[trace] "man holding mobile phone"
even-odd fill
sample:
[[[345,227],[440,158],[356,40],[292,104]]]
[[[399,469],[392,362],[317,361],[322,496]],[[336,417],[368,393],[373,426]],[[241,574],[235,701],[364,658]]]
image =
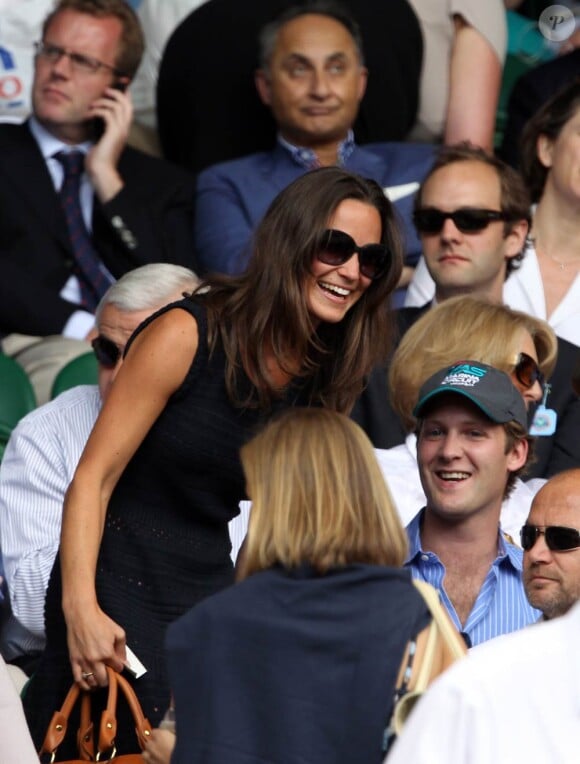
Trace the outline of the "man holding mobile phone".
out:
[[[144,42],[138,19],[126,0],[61,0],[45,20],[40,40],[36,43],[31,117],[21,125],[0,124],[0,328],[2,350],[18,360],[33,380],[39,401],[44,403],[57,370],[71,358],[90,349],[84,340],[94,325],[94,309],[105,290],[125,272],[149,262],[171,262],[195,268],[191,234],[192,220],[193,178],[189,173],[126,146],[133,113],[130,98],[125,92],[140,63]]]

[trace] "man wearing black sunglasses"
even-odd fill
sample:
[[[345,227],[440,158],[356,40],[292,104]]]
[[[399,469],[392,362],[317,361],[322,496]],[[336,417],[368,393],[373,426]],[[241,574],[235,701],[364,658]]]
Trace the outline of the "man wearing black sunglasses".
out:
[[[38,408],[22,419],[11,435],[4,454],[0,476],[0,541],[9,593],[11,614],[2,631],[0,650],[6,661],[17,664],[27,673],[31,672],[44,645],[44,603],[47,584],[59,541],[64,495],[101,407],[119,370],[125,345],[136,327],[156,310],[192,291],[199,284],[196,275],[185,267],[164,263],[154,263],[130,271],[106,292],[96,310],[97,335],[92,342],[98,365],[98,386],[84,385],[66,391],[52,401]]]
[[[523,257],[530,220],[530,198],[521,176],[503,162],[468,144],[460,144],[442,149],[416,195],[413,219],[422,244],[424,258],[429,274],[435,283],[435,299],[440,301],[452,296],[470,293],[500,303],[504,281]]]
[[[564,615],[580,598],[580,469],[563,472],[550,479],[534,497],[529,515],[521,533],[521,542],[524,550],[523,569],[523,579],[527,597],[532,606],[542,611],[545,620]]]
[[[425,262],[435,285],[435,301],[440,302],[452,296],[470,294],[499,303],[503,302],[503,285],[509,273],[514,270],[525,255],[525,243],[530,221],[530,199],[521,176],[503,162],[468,144],[442,148],[420,188],[415,200],[414,221],[422,243]],[[556,367],[551,377],[547,406],[557,412],[558,422],[556,432],[538,438],[536,445],[536,460],[529,473],[529,477],[549,477],[564,469],[580,466],[580,440],[576,434],[580,425],[580,402],[573,392],[570,382],[578,348],[558,337],[558,355]],[[420,308],[403,308],[399,313],[399,322],[403,332],[430,306],[430,302]]]
[[[522,260],[530,218],[530,199],[521,177],[502,161],[469,144],[461,144],[441,148],[415,199],[414,221],[422,242],[426,265],[435,284],[435,302],[441,302],[453,296],[470,295],[498,303],[503,302],[503,284],[508,274]],[[580,424],[580,400],[574,393],[570,383],[578,351],[571,343],[558,338],[558,359],[551,377],[547,406],[558,414],[556,432],[538,438],[535,446],[536,459],[529,472],[528,477],[549,477],[562,470],[580,466],[580,440],[577,435]],[[388,399],[385,382],[386,370],[382,368],[372,374],[367,388],[355,407],[353,417],[365,430],[377,448],[391,448],[404,442],[406,434]],[[395,312],[400,336],[433,305],[431,292],[425,292],[425,303],[420,307],[405,307]]]
[[[132,115],[131,98],[124,92],[137,70],[143,49],[143,38],[136,14],[124,0],[61,0],[45,19],[40,37],[30,55],[34,57],[34,78],[32,88],[32,114],[24,124],[0,124],[0,328],[1,350],[17,359],[31,377],[40,404],[47,400],[56,371],[70,358],[90,350],[85,341],[94,324],[95,307],[110,284],[132,268],[150,262],[175,262],[194,266],[192,232],[193,178],[183,170],[126,146]]]

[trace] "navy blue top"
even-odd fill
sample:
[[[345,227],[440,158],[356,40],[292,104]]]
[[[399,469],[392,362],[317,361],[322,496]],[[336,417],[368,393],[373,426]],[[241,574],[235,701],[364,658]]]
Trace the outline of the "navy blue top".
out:
[[[407,641],[429,622],[430,616],[407,571],[380,566],[357,565],[334,569],[322,577],[306,566],[292,572],[278,567],[259,573],[197,605],[168,629],[167,644],[170,679],[176,707],[177,743],[172,759],[172,764],[341,764],[380,761],[383,730],[391,713],[395,681]]]

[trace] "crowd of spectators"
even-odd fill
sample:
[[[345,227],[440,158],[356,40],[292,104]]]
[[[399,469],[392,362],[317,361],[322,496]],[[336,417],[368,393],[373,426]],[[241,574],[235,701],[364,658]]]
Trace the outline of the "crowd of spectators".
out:
[[[563,0],[556,22],[546,25],[547,1],[523,0],[153,0],[0,0],[0,352],[27,373],[37,406],[14,427],[0,421],[8,439],[0,464],[0,761],[30,764],[49,740],[53,762],[74,759],[80,747],[97,759],[141,751],[145,764],[420,762],[576,761],[580,668],[575,646],[580,610],[580,35],[577,3]],[[69,734],[45,737],[72,684],[91,699],[97,729],[111,669],[127,677],[151,726],[137,737],[129,708],[118,706],[113,746],[85,727],[87,705],[72,710]],[[400,694],[414,689],[413,663],[423,666],[425,636],[436,619],[420,591],[425,581],[466,660],[442,661],[402,730],[393,720]],[[93,353],[97,377],[54,395],[56,375]],[[514,31],[532,26],[536,55],[527,58]],[[554,669],[538,682],[528,666],[551,661]],[[517,692],[496,693],[507,671]],[[514,83],[509,75],[515,59],[527,71]]]

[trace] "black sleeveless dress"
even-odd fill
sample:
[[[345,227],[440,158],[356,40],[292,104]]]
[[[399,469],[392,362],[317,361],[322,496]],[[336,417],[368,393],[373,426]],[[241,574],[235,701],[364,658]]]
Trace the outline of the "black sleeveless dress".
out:
[[[202,298],[187,298],[154,314],[138,331],[168,309],[184,309],[193,315],[198,323],[199,349],[182,386],[176,391],[124,471],[109,502],[96,573],[97,599],[103,611],[126,630],[127,644],[146,667],[148,673],[132,682],[148,719],[156,726],[171,703],[163,646],[167,626],[203,598],[234,583],[227,522],[238,513],[238,501],[245,497],[245,484],[238,451],[268,417],[286,405],[301,403],[298,390],[291,386],[285,400],[278,401],[267,415],[257,410],[235,408],[228,399],[225,387],[225,353],[218,347],[209,355],[206,314]],[[59,708],[72,681],[61,602],[60,562],[57,555],[48,588],[45,611],[47,646],[40,665],[28,686],[24,699],[25,711],[35,744],[40,746],[53,710]],[[118,753],[138,750],[134,730],[129,718],[119,714]],[[73,755],[63,744],[57,759]]]

